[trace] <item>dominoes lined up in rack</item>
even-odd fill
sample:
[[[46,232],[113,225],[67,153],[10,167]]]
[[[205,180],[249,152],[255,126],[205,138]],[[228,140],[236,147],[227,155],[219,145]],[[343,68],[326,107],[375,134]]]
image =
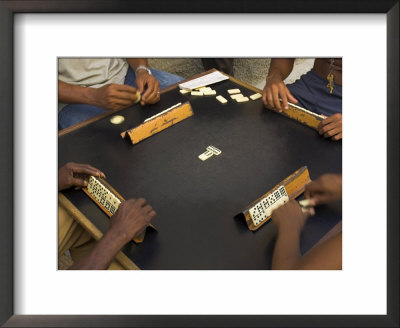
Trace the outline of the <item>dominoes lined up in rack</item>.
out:
[[[270,194],[263,198],[251,208],[249,209],[249,213],[252,220],[255,226],[259,225],[260,223],[264,221],[271,216],[273,211],[289,201],[289,198],[286,191],[285,187],[282,185],[275,189]]]
[[[98,177],[90,176],[88,180],[88,184],[87,187],[81,189],[110,217],[117,211],[119,206],[124,199],[114,188],[103,179]],[[139,243],[143,242],[145,235],[146,229],[141,234],[133,239],[134,242]],[[148,226],[155,229],[153,225]]]
[[[257,230],[264,224],[270,220],[273,211],[290,200],[295,198],[304,192],[306,184],[311,182],[307,166],[303,166],[285,179],[280,182],[267,192],[256,200],[247,206],[239,215],[244,217],[249,229],[253,231]]]

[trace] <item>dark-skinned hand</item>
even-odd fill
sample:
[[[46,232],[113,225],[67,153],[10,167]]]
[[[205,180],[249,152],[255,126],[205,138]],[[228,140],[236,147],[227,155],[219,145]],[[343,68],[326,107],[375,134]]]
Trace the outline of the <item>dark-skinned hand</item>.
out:
[[[104,178],[105,176],[103,172],[96,168],[90,165],[86,164],[80,164],[69,162],[60,168],[58,172],[58,191],[63,190],[74,186],[78,189],[87,186],[87,181],[89,176],[93,176],[100,177]]]
[[[127,242],[132,239],[141,234],[142,231],[149,225],[151,221],[156,215],[156,213],[151,206],[147,204],[146,200],[144,198],[134,199],[133,198],[123,202],[119,206],[117,211],[110,219],[110,226],[109,230],[114,233],[124,238],[125,242]]]
[[[299,102],[294,97],[286,86],[281,78],[278,73],[274,73],[267,76],[266,80],[266,84],[263,90],[263,95],[262,97],[264,105],[268,108],[280,112],[285,108],[286,110],[288,107],[288,101],[292,102],[292,103],[296,104]],[[282,98],[283,107],[279,99],[279,98]]]
[[[310,205],[315,206],[323,204],[328,204],[337,202],[342,199],[342,176],[339,174],[325,174],[320,176],[317,180],[313,181],[306,185],[305,190],[305,197],[310,199]]]
[[[149,74],[146,70],[142,69],[143,70],[138,70],[136,77],[136,85],[138,86],[138,90],[142,95],[140,101],[141,105],[152,104],[157,103],[160,99],[159,86],[159,82],[154,76]]]
[[[324,136],[324,138],[330,138],[335,141],[342,139],[342,115],[341,113],[337,113],[332,115],[321,121],[321,122],[317,128],[317,130],[319,134]]]
[[[92,103],[101,108],[108,110],[118,110],[129,107],[136,103],[138,99],[139,95],[136,88],[128,85],[116,84],[108,84],[99,88],[91,88],[92,96],[93,100]]]
[[[299,204],[296,200],[291,200],[274,211],[273,210],[271,221],[277,226],[278,230],[291,230],[295,231],[299,233],[302,231],[307,219],[310,215],[307,213],[303,213]]]

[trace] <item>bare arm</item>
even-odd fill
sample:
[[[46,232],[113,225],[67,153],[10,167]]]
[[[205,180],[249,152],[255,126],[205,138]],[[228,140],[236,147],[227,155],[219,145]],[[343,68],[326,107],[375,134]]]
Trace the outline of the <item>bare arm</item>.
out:
[[[145,199],[141,198],[139,199],[131,199],[121,203],[116,213],[110,218],[110,227],[104,235],[98,242],[91,252],[70,267],[71,270],[103,270],[108,268],[116,255],[125,244],[133,238],[141,233],[150,223],[152,219],[157,215],[150,205],[148,205]]]
[[[294,58],[272,58],[271,61],[268,76],[267,74],[267,79],[272,76],[278,76],[282,81],[286,79],[290,74],[293,68],[294,64]]]
[[[59,80],[58,81],[58,101],[64,103],[83,103],[85,104],[96,105],[95,98],[95,89],[74,85],[68,84]]]
[[[138,68],[136,67],[143,66],[148,67],[148,60],[144,58],[127,58],[126,60],[130,66],[134,71]]]
[[[103,270],[108,268],[117,254],[120,250],[129,240],[125,240],[123,236],[116,234],[113,230],[108,230],[101,239],[97,242],[95,246],[90,253],[71,266],[68,270]]]
[[[112,84],[108,84],[98,88],[85,87],[68,84],[59,80],[58,83],[58,101],[65,103],[79,103],[93,105],[108,110],[117,110],[128,107],[134,104],[138,100],[137,91],[134,87],[128,85]]]
[[[272,263],[272,269],[277,270],[284,270],[293,269],[296,264],[302,257],[300,250],[300,236],[308,216],[308,214],[303,213],[297,201],[291,200],[286,204],[275,210],[272,215],[272,222],[277,226],[278,230],[277,240],[274,249]]]
[[[294,265],[293,269],[300,270],[342,270],[342,232],[341,232],[319,245],[314,248],[302,258]]]
[[[278,228],[278,235],[274,251],[272,265],[272,269],[282,269],[286,270],[293,269],[303,270],[308,269],[316,269],[321,270],[328,269],[333,270],[342,268],[342,250],[341,246],[342,240],[342,234],[340,233],[332,238],[317,246],[302,258],[300,248],[300,240],[301,232],[308,217],[301,211],[299,204],[293,200],[274,211],[272,217],[272,221]],[[310,206],[316,206],[322,204],[334,203],[340,201],[342,197],[342,178],[340,174],[324,174],[316,180],[309,183],[305,189],[305,195],[310,201]],[[309,210],[309,214],[315,211]]]
[[[282,99],[284,108],[288,108],[288,101],[291,101],[293,103],[297,103],[297,101],[290,92],[286,86],[283,82],[291,72],[293,68],[294,62],[294,58],[275,58],[271,60],[269,72],[266,79],[266,84],[263,91],[263,101],[266,107],[270,109],[275,109],[282,112],[282,107],[278,98]]]
[[[296,231],[292,230],[288,230],[287,232],[282,233],[278,233],[273,255],[272,266],[272,270],[284,270],[293,269],[302,257],[300,250],[300,236],[301,232]]]

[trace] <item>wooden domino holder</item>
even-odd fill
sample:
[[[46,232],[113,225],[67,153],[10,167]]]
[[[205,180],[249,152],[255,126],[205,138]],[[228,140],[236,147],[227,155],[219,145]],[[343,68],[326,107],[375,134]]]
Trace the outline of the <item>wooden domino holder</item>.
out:
[[[317,114],[288,102],[288,109],[284,109],[283,106],[282,100],[281,99],[281,103],[283,110],[280,114],[284,115],[299,122],[312,128],[316,130],[320,122],[325,118],[321,115]]]
[[[143,123],[136,127],[128,130],[121,133],[121,137],[124,138],[128,135],[133,145],[141,141],[152,136],[177,123],[193,115],[193,111],[189,102],[186,102],[180,106],[172,109],[169,111],[148,121]]]
[[[251,208],[260,201],[267,196],[278,187],[282,185],[285,187],[287,193],[290,200],[294,199],[304,192],[305,185],[311,181],[308,170],[307,166],[303,166],[285,179],[276,185],[266,193],[250,204],[239,214],[243,215],[248,226],[249,230],[255,231],[271,219],[271,215],[257,225],[254,224],[249,212],[250,208]]]
[[[110,191],[122,202],[126,200],[107,182],[102,178],[96,177],[97,181],[98,180]],[[112,215],[104,206],[97,201],[87,189],[88,188],[84,187],[81,189],[94,201],[107,216],[111,217]],[[132,240],[136,243],[142,243],[144,239],[146,231],[146,228],[141,234],[134,238]],[[152,229],[156,230],[154,226],[150,224],[149,227],[154,228]]]

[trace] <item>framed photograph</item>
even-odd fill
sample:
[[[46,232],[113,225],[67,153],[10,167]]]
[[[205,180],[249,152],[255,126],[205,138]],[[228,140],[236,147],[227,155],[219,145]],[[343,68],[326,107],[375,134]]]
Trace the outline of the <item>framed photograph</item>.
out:
[[[117,326],[249,326],[283,327],[310,326],[399,326],[398,257],[399,104],[398,87],[399,1],[317,1],[301,2],[294,0],[262,2],[236,1],[227,2],[203,1],[189,4],[183,1],[100,1],[84,2],[48,1],[0,1],[0,55],[2,59],[0,141],[3,154],[0,158],[1,195],[0,200],[3,209],[0,222],[0,324],[6,326],[81,326],[86,327]],[[87,56],[165,58],[223,57],[250,58],[297,57],[343,57],[343,108],[344,116],[343,163],[343,271],[195,270],[151,270],[119,272],[95,271],[60,271],[56,266],[57,170],[57,58]],[[249,287],[249,279],[266,282]]]

